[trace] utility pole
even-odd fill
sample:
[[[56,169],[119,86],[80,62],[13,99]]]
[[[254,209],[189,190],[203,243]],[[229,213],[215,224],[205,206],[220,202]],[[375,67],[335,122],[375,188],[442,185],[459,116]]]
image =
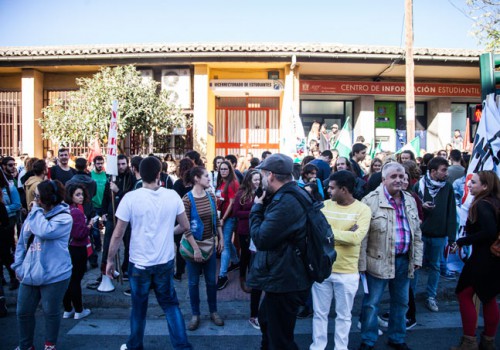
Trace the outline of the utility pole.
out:
[[[414,83],[414,70],[413,47],[413,0],[405,0],[405,23],[406,51],[405,57],[406,71],[406,118],[407,142],[409,142],[415,138],[415,106]]]

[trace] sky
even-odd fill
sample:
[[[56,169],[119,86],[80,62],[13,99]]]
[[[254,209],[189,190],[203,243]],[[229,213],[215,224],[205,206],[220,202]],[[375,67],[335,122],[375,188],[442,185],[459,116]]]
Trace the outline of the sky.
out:
[[[111,44],[123,44],[235,42],[320,43],[352,45],[371,45],[404,47],[404,0],[311,0],[307,1],[289,0],[176,0],[0,0],[0,47],[19,46],[37,46]],[[414,47],[421,48],[481,49],[475,38],[470,35],[473,22],[466,14],[467,8],[464,0],[414,0],[413,10],[414,24]]]

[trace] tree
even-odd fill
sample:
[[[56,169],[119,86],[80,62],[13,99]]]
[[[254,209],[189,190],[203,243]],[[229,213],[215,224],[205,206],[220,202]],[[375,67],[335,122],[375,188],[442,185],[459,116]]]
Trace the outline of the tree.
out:
[[[496,0],[466,0],[466,2],[469,7],[469,12],[475,23],[473,26],[473,33],[480,43],[485,45],[486,50],[495,52],[494,51],[500,49],[500,1]]]
[[[175,127],[187,126],[187,120],[180,109],[169,100],[169,92],[163,90],[158,93],[159,83],[151,79],[144,79],[133,65],[103,68],[91,78],[77,78],[76,82],[80,89],[69,94],[67,101],[57,100],[42,110],[44,117],[40,119],[39,123],[44,131],[42,136],[61,145],[78,144],[87,143],[96,137],[104,144],[106,143],[110,120],[110,113],[113,100],[117,100],[119,104],[118,137],[122,140],[129,134],[141,135],[143,151],[148,144],[151,153],[154,136],[171,134]]]

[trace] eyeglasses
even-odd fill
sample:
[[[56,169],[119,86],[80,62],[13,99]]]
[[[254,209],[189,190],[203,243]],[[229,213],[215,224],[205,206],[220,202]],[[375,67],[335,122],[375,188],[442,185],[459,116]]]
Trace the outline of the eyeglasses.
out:
[[[18,164],[14,163],[8,163],[7,166],[10,167],[14,167]]]

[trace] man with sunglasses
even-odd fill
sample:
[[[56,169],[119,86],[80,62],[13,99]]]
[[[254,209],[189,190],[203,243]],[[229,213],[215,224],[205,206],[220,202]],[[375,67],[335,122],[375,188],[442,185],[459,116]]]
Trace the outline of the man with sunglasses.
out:
[[[10,156],[5,156],[7,157],[2,158],[2,168],[6,178],[11,182],[13,182],[15,177],[16,172],[17,174],[16,162],[14,158]]]

